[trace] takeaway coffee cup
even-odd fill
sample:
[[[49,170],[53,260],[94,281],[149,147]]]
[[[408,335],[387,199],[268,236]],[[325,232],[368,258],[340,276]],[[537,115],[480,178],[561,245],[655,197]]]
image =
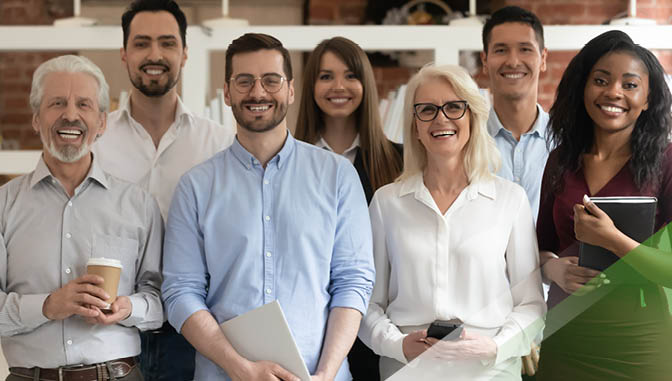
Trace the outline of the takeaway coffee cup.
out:
[[[87,264],[87,273],[101,276],[104,280],[102,287],[110,297],[106,302],[112,304],[116,299],[122,266],[120,260],[105,258],[90,258]]]

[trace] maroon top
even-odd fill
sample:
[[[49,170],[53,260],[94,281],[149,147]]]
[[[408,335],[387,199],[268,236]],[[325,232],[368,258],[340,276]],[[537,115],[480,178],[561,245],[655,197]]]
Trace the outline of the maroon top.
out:
[[[656,231],[672,220],[672,145],[669,145],[665,151],[661,169],[661,181],[657,190],[651,189],[640,191],[634,183],[633,175],[628,163],[595,194],[591,194],[581,168],[577,172],[567,171],[563,174],[563,187],[561,192],[553,193],[549,170],[557,162],[557,152],[553,151],[549,156],[542,181],[541,200],[537,224],[537,236],[540,251],[545,250],[550,251],[561,257],[572,256],[578,256],[578,242],[575,237],[574,231],[573,206],[582,203],[583,194],[597,197],[618,196],[653,196],[658,198],[655,227]],[[554,306],[568,296],[557,284],[552,283],[549,294],[548,302],[549,308]]]

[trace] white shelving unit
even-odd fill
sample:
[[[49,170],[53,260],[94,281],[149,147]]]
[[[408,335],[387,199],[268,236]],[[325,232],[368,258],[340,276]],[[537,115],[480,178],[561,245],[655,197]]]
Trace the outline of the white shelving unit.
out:
[[[335,36],[343,36],[355,41],[367,51],[402,50],[429,50],[434,52],[434,61],[443,64],[458,64],[460,51],[481,51],[481,26],[256,26],[210,30],[199,26],[188,28],[187,41],[189,49],[189,59],[182,72],[182,99],[192,111],[202,114],[206,108],[210,81],[210,54],[214,51],[224,51],[233,39],[247,32],[267,33],[276,37],[291,51],[311,51],[321,40]],[[40,26],[0,26],[0,51],[115,50],[121,48],[122,34],[121,28],[117,26],[67,27]],[[598,25],[582,26],[573,25],[569,26],[545,26],[546,47],[550,50],[578,50],[593,37],[608,30],[619,29],[629,34],[637,43],[650,49],[672,50],[672,25],[631,26]],[[40,151],[24,151],[18,155],[16,151],[0,151],[0,173],[7,174],[25,173],[33,170]]]

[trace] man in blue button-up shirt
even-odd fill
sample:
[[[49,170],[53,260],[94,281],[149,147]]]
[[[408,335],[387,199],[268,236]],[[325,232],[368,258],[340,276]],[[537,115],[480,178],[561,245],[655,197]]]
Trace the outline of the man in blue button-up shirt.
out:
[[[546,70],[546,62],[547,50],[544,46],[543,27],[536,15],[520,7],[508,6],[495,12],[483,27],[483,51],[481,55],[484,73],[489,76],[489,85],[493,98],[493,105],[488,121],[488,131],[493,136],[502,156],[502,165],[497,175],[523,186],[528,196],[535,221],[538,211],[542,176],[549,151],[546,141],[546,133],[549,116],[537,103],[539,74]]]
[[[165,242],[163,295],[169,320],[197,349],[195,380],[295,380],[295,376],[274,363],[249,361],[238,354],[218,327],[220,323],[275,300],[280,302],[299,349],[314,380],[347,380],[351,378],[344,359],[355,338],[361,317],[366,310],[373,284],[374,274],[370,225],[365,197],[355,170],[346,159],[322,149],[295,140],[288,132],[285,118],[288,106],[294,99],[291,65],[287,51],[277,39],[267,35],[247,34],[232,42],[227,51],[225,101],[232,107],[237,123],[237,136],[232,146],[187,173],[177,187],[168,218]]]

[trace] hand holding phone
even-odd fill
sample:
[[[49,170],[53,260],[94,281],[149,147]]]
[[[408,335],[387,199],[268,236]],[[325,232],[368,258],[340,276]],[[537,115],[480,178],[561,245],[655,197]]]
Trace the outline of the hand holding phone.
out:
[[[458,319],[455,319],[447,321],[441,321],[439,320],[432,322],[427,331],[427,337],[432,337],[441,340],[445,338],[447,340],[456,340],[460,338],[463,328],[462,322]]]

